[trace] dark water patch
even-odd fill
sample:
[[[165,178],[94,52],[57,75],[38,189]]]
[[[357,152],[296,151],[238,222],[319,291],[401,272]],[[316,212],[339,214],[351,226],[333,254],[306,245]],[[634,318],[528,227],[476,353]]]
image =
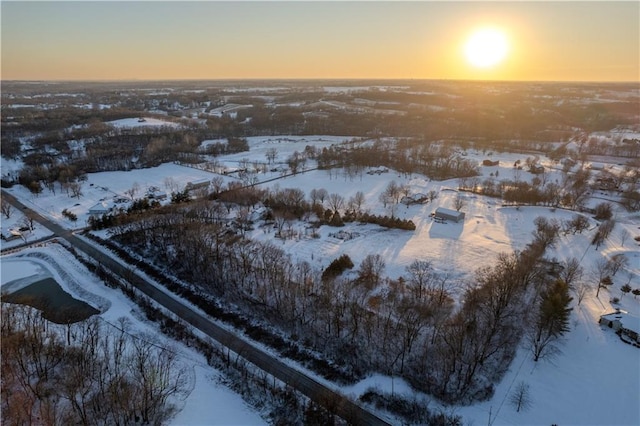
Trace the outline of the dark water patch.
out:
[[[44,318],[52,322],[60,324],[74,323],[85,320],[91,316],[99,313],[99,311],[83,301],[76,299],[64,291],[54,279],[49,277],[33,283],[10,294],[2,295],[2,301],[10,303],[21,304],[31,306],[41,311]]]

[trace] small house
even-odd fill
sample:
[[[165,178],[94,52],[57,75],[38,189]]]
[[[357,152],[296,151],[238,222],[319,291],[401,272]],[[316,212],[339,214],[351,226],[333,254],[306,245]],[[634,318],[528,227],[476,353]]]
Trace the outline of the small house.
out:
[[[640,347],[640,317],[635,316],[616,308],[617,311],[600,316],[599,323],[612,329],[619,335],[622,340],[635,346]]]
[[[497,166],[499,165],[499,161],[493,161],[488,159],[484,159],[486,160],[483,160],[482,165],[485,166],[489,167],[490,166]]]
[[[5,241],[11,241],[17,239],[22,238],[22,234],[19,230],[15,229],[9,229],[5,231],[4,228],[0,233],[0,238]]]
[[[453,221],[457,223],[464,220],[465,216],[465,213],[445,208],[439,207],[435,210],[434,219],[441,221]]]

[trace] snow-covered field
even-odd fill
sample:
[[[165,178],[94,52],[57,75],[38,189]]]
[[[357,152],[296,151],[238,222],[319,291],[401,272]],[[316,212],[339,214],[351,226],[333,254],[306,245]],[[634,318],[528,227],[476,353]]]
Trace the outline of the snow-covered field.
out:
[[[179,127],[178,123],[167,121],[147,117],[143,119],[141,118],[129,118],[111,121],[105,123],[113,126],[117,128],[125,128],[148,127],[168,126],[171,127]]]
[[[446,409],[464,417],[465,424],[543,425],[640,425],[640,350],[622,342],[611,330],[597,325],[599,316],[618,308],[640,317],[640,300],[629,294],[623,296],[619,288],[627,282],[634,288],[640,288],[640,247],[633,239],[640,231],[640,215],[628,213],[616,205],[617,228],[598,250],[590,244],[597,222],[590,218],[590,229],[581,235],[562,236],[555,247],[546,254],[561,261],[576,257],[585,271],[584,281],[594,284],[591,272],[599,259],[621,253],[629,259],[627,266],[613,277],[614,285],[601,291],[598,299],[593,290],[579,305],[573,301],[572,326],[556,357],[534,363],[526,348],[520,349],[507,374],[498,385],[491,400],[465,407],[450,407]],[[393,172],[350,177],[334,172],[312,170],[264,183],[271,188],[300,188],[308,195],[311,189],[324,188],[330,193],[338,193],[347,199],[360,190],[366,195],[363,209],[375,214],[390,214],[379,201],[379,196],[391,180],[408,185],[412,194],[436,191],[439,195],[433,202],[407,206],[399,204],[394,212],[398,217],[412,220],[418,228],[414,231],[388,229],[373,225],[348,224],[342,229],[357,236],[347,241],[328,236],[338,229],[324,226],[319,229],[320,238],[274,240],[274,229],[258,227],[249,234],[259,240],[272,240],[295,258],[309,261],[313,267],[323,268],[343,253],[348,253],[356,265],[368,254],[380,254],[386,261],[386,274],[395,278],[405,273],[406,266],[416,259],[432,261],[435,267],[462,283],[479,267],[490,265],[499,253],[522,249],[532,238],[535,217],[561,220],[571,219],[575,212],[543,207],[503,207],[498,200],[464,192],[466,218],[464,223],[434,223],[429,216],[438,206],[452,208],[457,193],[458,181],[431,181],[420,175],[406,177]],[[165,164],[159,167],[125,172],[90,173],[80,200],[61,193],[51,194],[46,190],[36,198],[18,186],[8,190],[35,209],[69,227],[84,226],[89,208],[102,200],[122,195],[136,182],[140,187],[139,198],[151,185],[164,189],[165,178],[170,177],[182,188],[188,182],[216,176],[212,173],[173,164]],[[195,360],[196,385],[183,410],[174,421],[175,425],[218,424],[263,424],[258,414],[247,409],[238,396],[215,384],[216,372],[210,369],[198,355],[184,348],[186,358]],[[304,137],[249,137],[251,151],[217,158],[220,163],[232,168],[240,161],[265,162],[267,149],[274,147],[278,150],[277,162],[282,162],[295,151],[302,152],[309,143],[319,148],[351,139],[347,137],[310,136]],[[65,251],[53,247],[40,249],[87,284],[86,290],[110,301],[110,308],[101,314],[105,319],[114,320],[136,309],[127,299],[107,289],[94,279],[87,279]],[[389,392],[414,394],[401,380],[376,375],[354,386],[342,388],[343,392],[356,397],[372,385]],[[513,178],[515,161],[527,157],[519,154],[500,154],[491,158],[500,161],[499,166],[480,168],[484,178],[499,172],[498,179]],[[514,388],[520,381],[529,385],[532,404],[528,410],[517,413],[508,401]],[[2,282],[14,280],[21,261],[14,255],[2,257]],[[60,215],[64,207],[79,215],[76,226]],[[550,182],[559,179],[559,172],[551,169],[546,177]],[[470,153],[469,157],[480,162],[487,157],[480,153]],[[293,223],[294,229],[305,235],[304,223]],[[522,170],[520,180],[530,180],[534,176]],[[259,181],[277,177],[276,173],[266,173]],[[617,305],[610,302],[615,296],[621,300]],[[622,238],[623,228],[632,238]],[[140,329],[148,329],[147,324],[139,323]],[[541,158],[542,165],[552,165]]]
[[[313,146],[319,150],[332,145],[336,145],[356,139],[348,136],[328,136],[259,136],[246,138],[250,151],[227,155],[217,158],[219,162],[237,167],[237,163],[243,160],[261,162],[263,163],[267,161],[266,155],[268,150],[275,149],[277,153],[275,160],[276,163],[282,163],[286,162],[287,158],[296,151],[302,153],[307,145]],[[223,138],[222,140],[206,140],[202,142],[200,146],[204,148],[214,143],[226,142]]]

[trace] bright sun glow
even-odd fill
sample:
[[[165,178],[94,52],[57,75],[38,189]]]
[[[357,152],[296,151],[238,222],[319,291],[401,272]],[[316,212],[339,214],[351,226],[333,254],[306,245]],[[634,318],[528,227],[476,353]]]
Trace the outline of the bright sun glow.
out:
[[[506,36],[501,30],[493,28],[484,28],[476,31],[469,37],[465,45],[465,55],[470,64],[479,68],[488,68],[498,64],[506,57],[509,48]]]

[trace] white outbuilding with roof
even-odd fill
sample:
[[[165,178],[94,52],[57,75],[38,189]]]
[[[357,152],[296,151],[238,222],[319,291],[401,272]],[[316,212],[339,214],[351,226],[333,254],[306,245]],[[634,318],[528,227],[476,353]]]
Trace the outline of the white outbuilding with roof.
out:
[[[100,202],[92,206],[89,210],[89,215],[92,216],[99,216],[110,213],[111,211],[111,207],[107,205],[108,204],[104,202]]]
[[[454,210],[441,207],[437,207],[434,213],[434,219],[442,221],[452,221],[457,223],[464,220],[465,216],[465,213]]]
[[[628,312],[618,309],[615,310],[617,311],[600,316],[599,323],[613,329],[619,335],[622,340],[634,345],[640,347],[640,317],[628,313]]]

